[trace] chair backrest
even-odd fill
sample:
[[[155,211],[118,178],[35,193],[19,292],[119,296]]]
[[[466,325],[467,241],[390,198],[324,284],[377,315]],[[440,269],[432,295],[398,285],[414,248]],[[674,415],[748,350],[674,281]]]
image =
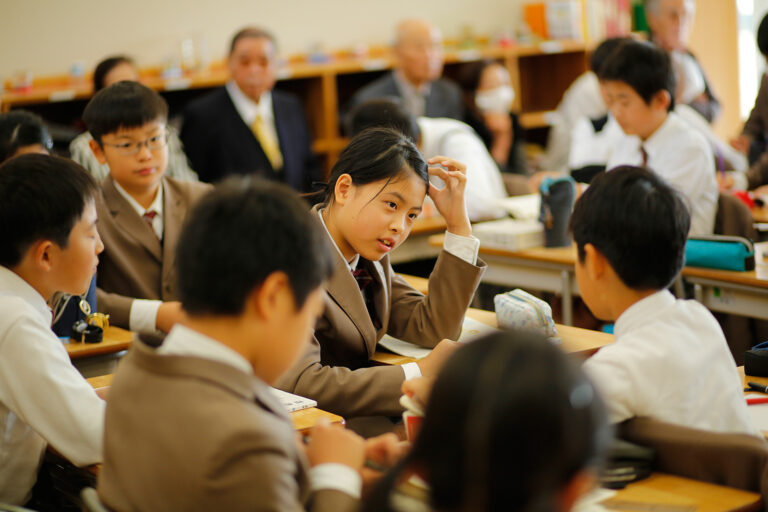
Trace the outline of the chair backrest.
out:
[[[110,512],[102,503],[99,498],[96,490],[92,487],[84,487],[81,491],[80,495],[82,502],[82,508],[83,512]]]
[[[719,193],[714,230],[714,234],[733,236],[740,236],[754,240],[758,240],[758,234],[754,227],[754,222],[752,214],[748,207],[739,199],[732,195]]]
[[[768,442],[761,438],[745,434],[716,433],[667,423],[647,417],[635,417],[619,425],[617,433],[621,438],[633,443],[654,448],[656,452],[655,470],[726,486],[760,493],[766,503],[768,496]]]

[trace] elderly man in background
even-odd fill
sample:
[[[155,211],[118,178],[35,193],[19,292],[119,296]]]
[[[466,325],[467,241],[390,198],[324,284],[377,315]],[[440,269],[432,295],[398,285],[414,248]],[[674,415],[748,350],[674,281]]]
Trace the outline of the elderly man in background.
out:
[[[444,57],[441,32],[426,20],[410,19],[403,21],[398,25],[393,50],[395,61],[395,69],[391,72],[360,89],[352,98],[351,107],[372,99],[397,97],[401,99],[408,110],[413,116],[444,117],[461,120],[465,117],[460,88],[450,80],[441,78]]]
[[[687,47],[695,15],[696,4],[694,0],[645,0],[645,8],[652,41],[662,47],[670,54],[678,85],[676,95],[676,101],[690,106],[704,117],[710,123],[716,119],[720,111],[720,105],[712,90],[702,67]]]

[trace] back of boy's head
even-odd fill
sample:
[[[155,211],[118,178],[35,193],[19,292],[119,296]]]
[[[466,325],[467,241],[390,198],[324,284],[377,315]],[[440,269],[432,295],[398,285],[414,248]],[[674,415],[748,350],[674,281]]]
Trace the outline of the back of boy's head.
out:
[[[405,464],[423,468],[427,473],[431,491],[431,504],[435,510],[510,510],[510,504],[515,504],[514,510],[552,510],[558,493],[581,470],[598,466],[611,435],[604,407],[592,386],[576,364],[565,354],[539,334],[512,331],[491,334],[461,347],[448,361],[435,382],[420,433]]]
[[[88,103],[83,114],[83,119],[94,140],[101,144],[104,135],[115,133],[122,128],[130,129],[140,127],[148,123],[159,120],[163,122],[167,122],[168,106],[166,102],[159,94],[138,82],[123,81],[111,85],[98,92]]]
[[[336,184],[341,174],[349,174],[354,185],[358,186],[384,180],[388,182],[395,180],[409,168],[424,180],[426,193],[429,181],[428,165],[411,138],[396,129],[384,127],[365,128],[353,137],[332,168],[324,200],[325,204],[330,204],[333,198]]]
[[[131,58],[124,55],[119,55],[106,58],[98,63],[93,73],[93,86],[94,94],[105,88],[105,78],[110,71],[121,64],[129,64],[134,67],[134,62]]]
[[[598,74],[602,66],[610,55],[620,44],[629,39],[626,37],[613,37],[604,40],[597,46],[590,56],[589,62],[590,70],[596,74]]]
[[[21,147],[39,144],[47,150],[51,150],[53,146],[52,139],[42,119],[37,115],[24,110],[15,110],[0,116],[0,162],[5,161],[16,153]]]
[[[676,81],[669,56],[664,50],[655,44],[626,38],[608,55],[597,73],[600,80],[624,82],[630,87],[643,99],[646,104],[650,104],[653,97],[660,91],[668,91],[670,98],[669,111],[673,111],[676,85]]]
[[[684,199],[658,175],[646,169],[628,166],[618,167],[595,178],[576,203],[570,221],[571,230],[577,246],[579,261],[584,261],[586,244],[591,244],[604,255],[622,282],[631,289],[642,291],[663,289],[669,286],[683,266],[686,240],[690,227],[690,213]]]
[[[768,14],[766,14],[761,21],[757,31],[757,42],[758,48],[761,53],[764,57],[768,58]]]
[[[247,177],[233,178],[224,182],[200,201],[187,217],[176,251],[179,295],[184,309],[192,315],[237,315],[242,312],[248,295],[272,273],[280,271],[288,276],[297,307],[301,307],[308,295],[333,273],[332,253],[322,229],[308,211],[308,205],[285,185]]]
[[[90,175],[78,164],[68,159],[40,154],[26,154],[11,159],[0,166],[0,252],[0,266],[13,267],[20,263],[26,251],[37,241],[50,240],[63,248],[67,247],[70,232],[82,215],[87,203],[96,197],[98,186]]]
[[[353,137],[368,128],[390,128],[401,132],[414,142],[418,143],[420,136],[420,130],[416,119],[405,107],[402,101],[396,98],[371,99],[355,107],[350,114],[348,126],[349,135]]]

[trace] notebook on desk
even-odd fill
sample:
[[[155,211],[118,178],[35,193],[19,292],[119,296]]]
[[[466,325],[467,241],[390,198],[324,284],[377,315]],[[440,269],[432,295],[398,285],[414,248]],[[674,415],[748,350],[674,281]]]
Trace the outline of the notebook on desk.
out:
[[[274,388],[270,388],[270,389],[274,396],[278,399],[288,412],[293,412],[305,409],[312,408],[317,406],[317,401],[297,395]]]
[[[433,349],[421,347],[412,343],[401,340],[388,335],[386,335],[379,341],[379,345],[397,354],[415,359],[420,359],[426,357]],[[470,341],[484,334],[497,331],[498,329],[468,317],[465,317],[462,327],[462,331],[457,341],[462,342]]]
[[[544,225],[537,220],[502,219],[494,221],[478,223],[473,226],[473,235],[480,240],[481,245],[488,248],[496,248],[512,250],[521,250],[529,248],[543,246],[545,242]]]
[[[498,200],[498,206],[504,209],[514,218],[518,220],[536,220],[539,218],[541,205],[541,198],[540,194],[527,194],[508,197]]]

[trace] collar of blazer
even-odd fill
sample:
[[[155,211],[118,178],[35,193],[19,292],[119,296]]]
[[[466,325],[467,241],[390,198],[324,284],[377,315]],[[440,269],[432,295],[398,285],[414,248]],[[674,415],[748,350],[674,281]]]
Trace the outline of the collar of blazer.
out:
[[[223,389],[241,398],[246,401],[258,403],[263,408],[285,419],[290,421],[287,411],[271,393],[268,385],[256,376],[245,373],[232,366],[219,362],[197,357],[176,355],[161,355],[153,348],[140,341],[136,340],[125,359],[145,371],[175,378],[198,380]]]
[[[167,254],[175,248],[183,218],[183,212],[180,211],[179,204],[181,200],[175,189],[167,178],[163,177],[164,202],[163,206],[164,238],[162,244],[153,231],[126,200],[116,189],[114,181],[111,176],[107,176],[102,183],[101,189],[105,205],[114,219],[116,225],[124,235],[141,243],[159,262],[163,261],[164,255],[172,260],[173,254]]]

